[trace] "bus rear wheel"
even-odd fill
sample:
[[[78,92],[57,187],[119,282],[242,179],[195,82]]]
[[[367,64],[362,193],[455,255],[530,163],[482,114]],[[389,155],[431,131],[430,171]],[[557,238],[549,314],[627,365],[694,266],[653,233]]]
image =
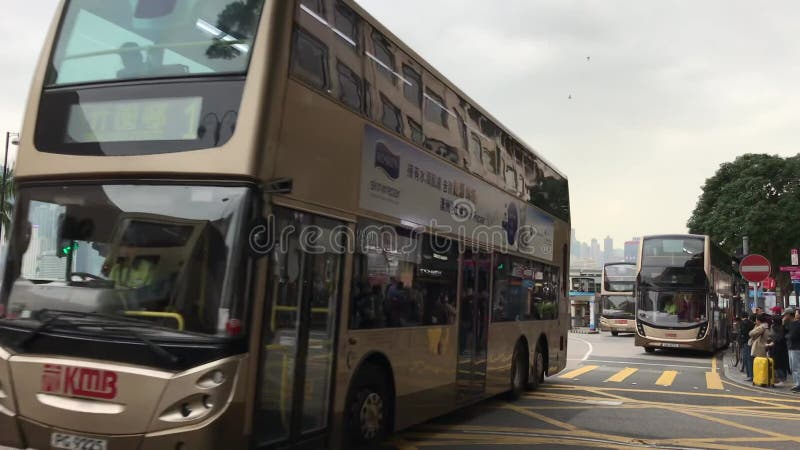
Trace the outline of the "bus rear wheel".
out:
[[[362,446],[371,448],[388,435],[390,431],[391,407],[392,401],[387,379],[383,371],[373,365],[366,365],[359,372],[353,384],[346,406],[347,435],[349,441],[356,446]]]
[[[512,363],[510,378],[510,389],[507,394],[507,398],[510,400],[516,400],[520,398],[528,383],[529,374],[528,353],[525,347],[522,343],[518,343],[515,348]]]
[[[616,336],[615,337],[619,335],[619,332],[617,331],[611,331],[612,336]]]
[[[527,387],[528,390],[533,391],[538,389],[544,381],[545,373],[545,358],[540,344],[536,347],[533,358],[533,363],[531,366],[531,372],[529,376]]]

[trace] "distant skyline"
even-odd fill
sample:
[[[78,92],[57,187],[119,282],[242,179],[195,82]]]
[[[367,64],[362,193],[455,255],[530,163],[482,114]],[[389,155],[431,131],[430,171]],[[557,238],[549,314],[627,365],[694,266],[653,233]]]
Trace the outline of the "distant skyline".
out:
[[[800,102],[800,65],[796,64],[800,43],[795,37],[800,2],[778,1],[762,4],[741,0],[709,0],[705,2],[613,0],[594,2],[583,0],[510,0],[499,3],[474,0],[407,0],[402,3],[379,0],[357,0],[363,7],[569,177],[573,223],[583,240],[611,236],[616,243],[645,234],[683,232],[706,179],[714,174],[719,165],[747,152],[763,152],[785,156],[798,154],[797,133],[800,123],[796,105]],[[19,131],[32,76],[47,31],[54,16],[58,0],[38,0],[34,2],[6,2],[0,25],[9,38],[0,48],[0,60],[7,62],[0,76],[0,132]]]

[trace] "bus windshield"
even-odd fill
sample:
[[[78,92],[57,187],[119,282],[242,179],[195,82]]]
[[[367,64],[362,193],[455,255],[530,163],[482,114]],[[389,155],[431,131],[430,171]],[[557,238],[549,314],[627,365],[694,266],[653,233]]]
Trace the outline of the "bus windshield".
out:
[[[655,286],[684,287],[691,288],[702,288],[706,287],[704,239],[697,237],[667,237],[665,238],[649,238],[644,240],[641,265],[641,279],[642,283]]]
[[[682,290],[668,291],[658,291],[646,289],[641,293],[638,309],[638,317],[654,324],[671,326],[688,327],[706,320],[706,302],[705,291],[686,291]]]
[[[252,45],[263,5],[263,0],[72,0],[67,3],[45,84],[52,86],[132,79],[174,77],[204,74],[244,73],[249,63]]]
[[[637,267],[633,264],[609,264],[604,267],[603,286],[603,290],[611,292],[632,292],[634,287],[635,273]]]
[[[22,187],[19,192],[19,218],[8,253],[0,311],[0,319],[36,323],[56,311],[65,313],[94,314],[145,321],[149,324],[179,332],[226,337],[230,320],[241,320],[244,311],[241,276],[243,256],[237,243],[249,203],[247,187],[103,185],[97,186]]]
[[[590,277],[573,277],[571,283],[571,290],[576,292],[591,293],[599,292],[599,285],[594,278]]]
[[[635,311],[635,304],[634,297],[630,295],[607,295],[602,297],[602,315],[606,317],[628,317],[632,318]]]

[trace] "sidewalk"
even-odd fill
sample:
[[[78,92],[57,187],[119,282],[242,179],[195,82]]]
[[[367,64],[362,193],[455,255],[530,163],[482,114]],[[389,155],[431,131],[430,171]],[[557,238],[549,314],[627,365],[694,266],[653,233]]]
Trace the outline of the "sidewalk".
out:
[[[571,333],[582,334],[597,334],[599,333],[599,329],[594,330],[590,330],[590,328],[586,327],[572,327],[574,328],[570,328],[569,332]]]
[[[793,385],[793,382],[791,376],[784,382],[782,386],[768,387],[755,386],[749,381],[745,381],[746,376],[745,373],[740,371],[741,365],[738,367],[728,367],[728,355],[731,349],[726,349],[724,353],[722,354],[724,375],[728,380],[740,385],[761,390],[767,393],[780,393],[790,395],[797,395],[800,399],[800,393],[795,393],[790,390]]]

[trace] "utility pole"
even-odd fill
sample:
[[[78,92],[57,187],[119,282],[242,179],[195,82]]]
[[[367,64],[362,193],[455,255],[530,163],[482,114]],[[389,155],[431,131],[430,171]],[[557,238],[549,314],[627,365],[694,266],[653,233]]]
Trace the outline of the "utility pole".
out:
[[[746,282],[745,288],[744,303],[745,303],[744,308],[750,313],[752,312],[749,307],[749,302],[750,282]],[[749,254],[749,236],[743,236],[742,241],[743,257]],[[754,289],[753,301],[753,305],[757,302],[756,297],[756,293]]]

